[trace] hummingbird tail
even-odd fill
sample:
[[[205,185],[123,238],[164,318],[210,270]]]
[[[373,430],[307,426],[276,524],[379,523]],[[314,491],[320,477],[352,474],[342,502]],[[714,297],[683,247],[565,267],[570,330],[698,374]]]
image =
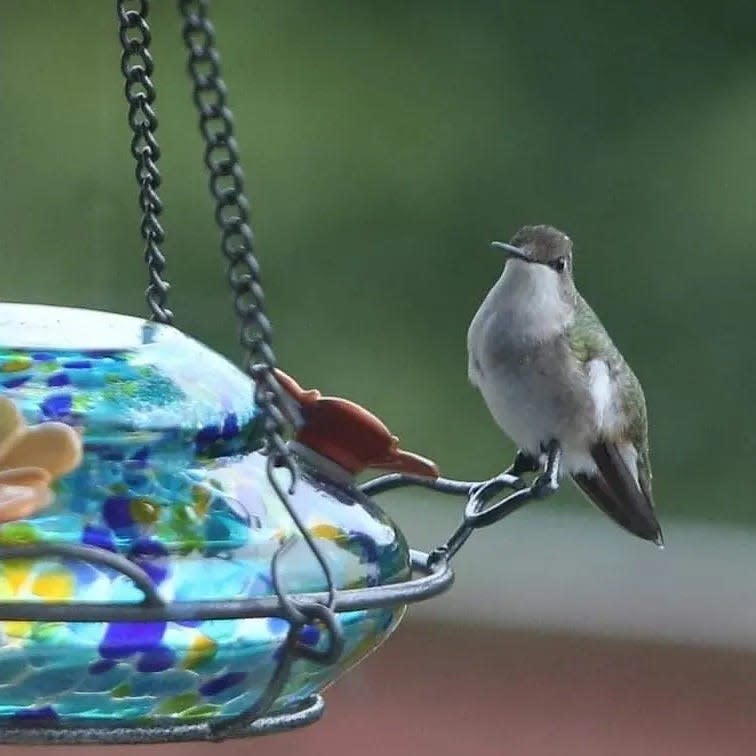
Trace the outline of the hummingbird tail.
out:
[[[629,468],[616,444],[602,441],[591,448],[591,454],[598,470],[595,474],[580,473],[573,475],[573,479],[586,496],[597,506],[623,528],[643,539],[652,541],[661,546],[663,542],[661,529],[654,513],[650,491],[646,492]]]

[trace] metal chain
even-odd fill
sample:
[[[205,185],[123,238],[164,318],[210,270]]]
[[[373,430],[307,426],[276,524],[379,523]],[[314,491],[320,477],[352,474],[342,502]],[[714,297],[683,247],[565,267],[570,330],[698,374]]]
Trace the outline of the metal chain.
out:
[[[140,231],[145,243],[144,258],[148,268],[149,284],[146,290],[146,299],[154,321],[169,324],[173,322],[173,313],[167,307],[167,297],[170,286],[164,277],[165,257],[161,250],[165,235],[159,220],[163,207],[157,191],[162,180],[157,165],[161,152],[155,136],[158,125],[154,104],[155,88],[151,78],[154,71],[154,62],[149,50],[151,34],[147,19],[149,11],[149,0],[116,0],[116,9],[119,22],[119,36],[122,48],[121,70],[125,79],[125,94],[128,105],[128,122],[132,131],[131,152],[136,162],[135,174],[139,189],[139,203],[142,213]]]
[[[208,0],[179,0],[179,9],[183,19],[182,35],[189,54],[188,68],[193,84],[193,100],[199,114],[199,127],[205,143],[204,161],[209,173],[209,189],[215,201],[215,219],[221,231],[221,249],[227,261],[227,278],[233,293],[235,309],[240,322],[240,341],[244,351],[244,368],[255,383],[255,399],[265,420],[266,436],[268,440],[268,474],[269,480],[322,569],[327,584],[329,609],[333,609],[336,601],[335,587],[329,565],[288,498],[293,491],[298,475],[297,465],[284,440],[288,428],[299,423],[297,411],[275,377],[276,360],[272,347],[272,327],[267,315],[259,265],[254,253],[254,242],[237,143],[234,137],[233,117],[226,100],[227,90],[221,74],[220,57],[215,44],[214,29],[208,17]],[[287,493],[274,474],[276,467],[285,467],[291,476],[291,485]],[[304,615],[289,602],[292,622],[301,623]]]

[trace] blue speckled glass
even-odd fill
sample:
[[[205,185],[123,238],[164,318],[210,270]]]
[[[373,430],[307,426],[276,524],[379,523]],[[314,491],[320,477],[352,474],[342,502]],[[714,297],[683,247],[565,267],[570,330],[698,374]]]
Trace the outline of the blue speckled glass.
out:
[[[325,590],[325,581],[315,559],[266,479],[265,459],[257,452],[263,437],[249,379],[225,359],[172,328],[112,314],[38,306],[0,305],[0,392],[15,401],[30,424],[57,419],[81,430],[86,451],[82,465],[56,483],[54,505],[32,519],[0,525],[0,544],[15,544],[46,540],[82,543],[124,554],[145,571],[166,601],[272,596],[271,558],[284,538],[293,537],[296,544],[281,559],[284,586],[291,592]],[[0,717],[1,721],[140,724],[230,717],[256,703],[274,670],[289,626],[284,620],[273,618],[159,623],[90,623],[0,622]],[[405,580],[410,572],[408,547],[398,530],[382,511],[350,485],[327,478],[318,467],[303,463],[303,475],[292,503],[321,547],[339,588],[363,587]],[[125,577],[106,568],[69,560],[39,558],[0,562],[0,601],[50,601],[141,602],[143,594]],[[386,638],[399,621],[403,607],[341,614],[347,646],[340,663],[325,667],[306,660],[296,661],[289,683],[274,707],[279,709],[322,689]],[[323,640],[317,625],[303,628],[300,640],[315,647]]]

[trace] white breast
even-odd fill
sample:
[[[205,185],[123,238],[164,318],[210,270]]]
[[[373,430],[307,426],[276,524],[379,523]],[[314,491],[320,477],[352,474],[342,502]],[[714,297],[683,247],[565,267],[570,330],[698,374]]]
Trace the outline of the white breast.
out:
[[[473,321],[468,334],[469,368],[471,379],[480,390],[495,420],[519,448],[538,455],[541,445],[556,438],[563,447],[565,471],[591,471],[595,468],[587,450],[600,420],[611,412],[611,389],[608,370],[604,364],[595,366],[591,375],[567,352],[563,341],[560,349],[558,342],[568,325],[573,311],[560,294],[558,274],[546,266],[509,260],[502,276],[487,297]],[[590,409],[596,403],[595,418]]]
[[[495,292],[498,313],[509,320],[511,335],[530,341],[542,341],[558,333],[563,331],[571,314],[571,310],[561,297],[559,276],[557,272],[545,265],[528,263],[512,258],[507,263],[501,278],[489,296]]]

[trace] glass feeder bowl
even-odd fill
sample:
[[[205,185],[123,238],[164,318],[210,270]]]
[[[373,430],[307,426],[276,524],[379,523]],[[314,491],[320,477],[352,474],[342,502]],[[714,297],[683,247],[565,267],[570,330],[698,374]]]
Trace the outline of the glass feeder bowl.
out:
[[[270,562],[283,541],[293,539],[280,560],[280,578],[287,593],[323,592],[327,586],[320,566],[266,477],[266,457],[259,453],[264,431],[249,379],[224,358],[173,328],[115,314],[35,305],[1,304],[0,309],[0,394],[14,401],[29,424],[60,420],[81,432],[84,448],[82,465],[54,484],[54,503],[34,517],[0,525],[0,548],[52,543],[87,546],[124,556],[146,573],[154,591],[169,605],[206,600],[245,599],[275,595]],[[278,616],[255,618],[142,622],[10,620],[0,622],[0,722],[5,726],[149,725],[223,721],[254,707],[275,672],[290,625]],[[350,482],[342,469],[301,446],[301,480],[290,501],[329,564],[337,590],[405,582],[411,574],[410,552],[403,536],[391,520]],[[127,575],[101,562],[43,552],[33,557],[0,560],[0,602],[92,602],[119,606],[142,604],[145,592]],[[337,664],[325,665],[301,657],[270,711],[280,711],[305,701],[376,647],[394,630],[405,607],[386,606],[340,613],[345,649]],[[302,627],[299,642],[317,650],[326,640],[318,622]],[[288,485],[288,473],[281,469],[281,484]]]

